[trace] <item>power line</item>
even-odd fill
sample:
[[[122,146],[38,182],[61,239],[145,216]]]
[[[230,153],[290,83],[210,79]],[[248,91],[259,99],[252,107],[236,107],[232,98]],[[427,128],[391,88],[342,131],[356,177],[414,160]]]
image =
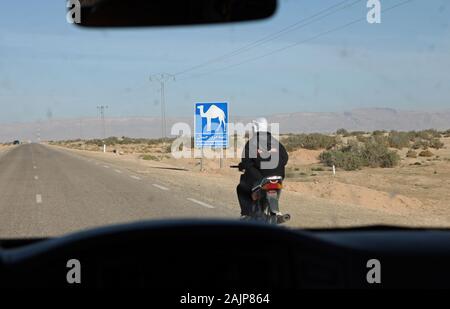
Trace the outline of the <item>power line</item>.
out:
[[[160,84],[161,98],[161,135],[163,143],[165,143],[166,135],[166,122],[165,91],[165,83],[170,80],[175,80],[175,76],[167,73],[162,73],[160,74],[155,74],[150,76],[149,81],[152,82],[157,82]]]
[[[186,80],[186,79],[202,77],[206,75],[214,74],[215,73],[232,68],[245,64],[249,62],[255,61],[269,56],[283,51],[297,46],[311,41],[336,31],[338,31],[348,27],[352,25],[366,20],[366,16],[361,18],[357,19],[342,25],[320,33],[314,36],[294,43],[261,55],[224,67],[218,69],[188,77],[177,80],[179,81]],[[391,10],[404,5],[415,0],[407,0],[402,2],[401,2],[392,6],[382,10],[381,12],[385,13]]]
[[[321,20],[342,10],[350,7],[363,0],[357,0],[350,3],[342,7],[338,7],[350,0],[345,0],[324,9],[310,16],[300,20],[286,27],[255,41],[241,47],[235,50],[214,58],[200,64],[191,67],[181,71],[174,74],[176,76],[181,75],[186,73],[206,66],[212,63],[227,59],[235,56],[259,46],[263,45],[280,37],[287,33],[300,29]],[[327,14],[320,16],[328,11],[335,9],[336,7],[337,9]],[[319,18],[315,18],[319,16]]]
[[[106,138],[106,133],[105,116],[105,110],[109,108],[108,106],[100,105],[102,106],[97,106],[98,115],[100,115],[100,117],[102,124],[102,137],[104,141]]]

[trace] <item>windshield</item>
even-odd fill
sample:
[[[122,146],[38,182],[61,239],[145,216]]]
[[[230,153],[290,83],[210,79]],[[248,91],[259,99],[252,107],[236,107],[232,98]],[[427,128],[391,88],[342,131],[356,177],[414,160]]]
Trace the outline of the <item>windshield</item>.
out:
[[[385,224],[405,226],[450,227],[450,221],[450,52],[450,8],[445,0],[421,1],[280,1],[276,15],[264,21],[205,26],[115,29],[87,29],[69,23],[65,1],[2,1],[0,13],[0,191],[0,238],[60,235],[103,225],[144,220],[187,218],[258,219],[270,222],[269,216],[290,228],[328,228]]]

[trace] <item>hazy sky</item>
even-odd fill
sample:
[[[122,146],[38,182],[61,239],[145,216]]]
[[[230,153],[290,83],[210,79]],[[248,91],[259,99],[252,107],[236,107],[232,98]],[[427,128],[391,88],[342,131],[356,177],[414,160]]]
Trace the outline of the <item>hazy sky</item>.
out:
[[[168,116],[188,116],[193,114],[195,101],[229,101],[231,114],[247,116],[301,111],[339,111],[368,107],[390,107],[402,109],[435,110],[450,107],[450,6],[447,0],[417,0],[382,14],[382,24],[372,25],[364,21],[274,54],[227,69],[211,73],[216,70],[246,61],[305,40],[365,16],[367,12],[366,0],[362,0],[352,6],[229,59],[209,64],[197,70],[177,76],[177,81],[167,84]],[[235,50],[343,1],[339,0],[281,0],[278,11],[273,18],[265,21],[232,25],[120,30],[91,30],[81,29],[66,23],[65,0],[27,1],[0,1],[0,122],[31,121],[48,118],[96,117],[96,105],[109,105],[108,116],[159,116],[159,87],[147,81],[150,74],[162,72],[175,73]],[[384,9],[403,0],[381,0]]]

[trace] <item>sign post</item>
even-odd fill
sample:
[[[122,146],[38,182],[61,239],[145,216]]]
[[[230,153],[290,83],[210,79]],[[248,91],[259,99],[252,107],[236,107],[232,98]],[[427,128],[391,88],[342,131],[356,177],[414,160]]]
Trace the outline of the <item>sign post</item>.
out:
[[[228,103],[224,102],[218,103],[195,103],[195,121],[194,144],[196,148],[200,148],[202,154],[200,164],[203,170],[203,148],[218,149],[220,152],[219,160],[221,169],[223,166],[223,150],[228,147],[229,140],[228,131]]]

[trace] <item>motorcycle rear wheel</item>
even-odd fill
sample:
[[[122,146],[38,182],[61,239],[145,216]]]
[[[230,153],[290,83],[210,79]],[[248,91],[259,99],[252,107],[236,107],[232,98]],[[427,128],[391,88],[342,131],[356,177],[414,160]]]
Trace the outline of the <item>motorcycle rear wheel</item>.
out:
[[[271,215],[267,215],[266,220],[266,221],[268,224],[272,224],[274,225],[278,224],[277,216],[276,215],[270,214]]]

